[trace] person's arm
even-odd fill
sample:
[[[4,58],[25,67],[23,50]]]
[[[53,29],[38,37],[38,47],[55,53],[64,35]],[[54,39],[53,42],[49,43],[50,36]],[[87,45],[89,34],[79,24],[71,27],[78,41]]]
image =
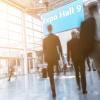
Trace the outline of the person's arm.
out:
[[[58,46],[59,52],[62,58],[63,58],[63,53],[61,45],[59,38],[58,39]]]
[[[67,60],[69,65],[70,63],[70,55],[71,57],[70,50],[70,46],[68,41],[67,46]]]
[[[45,62],[45,51],[46,53],[45,47],[45,43],[43,39],[43,62]]]

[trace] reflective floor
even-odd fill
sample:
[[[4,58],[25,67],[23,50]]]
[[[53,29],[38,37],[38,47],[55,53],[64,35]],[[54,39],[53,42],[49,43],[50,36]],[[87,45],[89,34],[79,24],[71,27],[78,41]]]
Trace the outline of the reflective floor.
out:
[[[33,75],[32,73],[31,75],[18,77],[16,78],[18,79],[12,78],[11,82],[8,82],[7,79],[1,79],[0,82],[0,100],[53,100],[51,94],[50,87],[48,79],[46,79],[40,78],[38,74]],[[56,87],[57,95],[56,100],[100,100],[100,81],[98,77],[96,72],[90,71],[92,72],[87,72],[87,81],[88,93],[87,95],[83,95],[81,91],[80,92],[77,90],[77,86],[75,81],[75,77],[73,73],[67,73],[67,75],[60,75],[59,77],[55,77]]]

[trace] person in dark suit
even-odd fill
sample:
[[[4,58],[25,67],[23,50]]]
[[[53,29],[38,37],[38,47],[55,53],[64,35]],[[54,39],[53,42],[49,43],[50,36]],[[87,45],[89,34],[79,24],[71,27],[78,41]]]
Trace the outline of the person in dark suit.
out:
[[[62,48],[60,42],[59,37],[53,34],[52,31],[52,26],[50,25],[48,25],[48,30],[49,34],[43,41],[43,50],[44,60],[48,65],[48,74],[50,81],[51,88],[53,97],[56,97],[55,85],[54,80],[54,74],[53,76],[54,72],[54,66],[58,66],[58,62],[60,59],[60,54],[62,58],[63,55],[62,50]]]
[[[72,60],[74,67],[76,76],[76,80],[79,90],[81,87],[79,86],[82,86],[83,94],[86,94],[87,93],[86,86],[86,81],[85,66],[85,60],[82,54],[80,47],[80,43],[78,37],[77,39],[77,35],[75,31],[73,31],[72,34],[72,38],[69,42],[68,40],[67,47],[67,57],[69,58],[67,58],[69,65],[70,63],[70,58]],[[81,75],[81,79],[80,77]]]
[[[92,4],[89,8],[89,17],[83,22],[82,23],[80,29],[80,41],[82,50],[84,54],[84,56],[85,58],[89,56],[91,56],[93,58],[96,65],[96,68],[98,73],[99,79],[100,77],[100,15],[98,9],[99,9],[97,5],[95,3],[93,6]]]
[[[81,50],[84,55],[85,58],[87,58],[92,52],[94,48],[95,43],[96,29],[96,21],[92,14],[92,13],[90,10],[88,17],[89,18],[87,18],[81,23],[80,30],[80,45],[81,43],[80,47],[81,45]]]
[[[100,80],[100,16],[99,9],[98,5],[94,4],[89,7],[90,16],[94,17],[95,19],[96,24],[94,28],[96,28],[95,33],[95,37],[94,35],[95,40],[93,44],[95,46],[93,48],[91,57],[92,57],[95,63],[95,66]],[[99,2],[100,4],[100,1],[98,1]],[[92,22],[91,24],[93,24]],[[85,39],[84,40],[85,42]]]

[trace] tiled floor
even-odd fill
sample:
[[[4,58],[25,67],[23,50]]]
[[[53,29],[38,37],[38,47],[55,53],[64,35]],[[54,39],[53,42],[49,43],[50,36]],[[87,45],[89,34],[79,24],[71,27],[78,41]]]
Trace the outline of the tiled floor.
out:
[[[17,79],[12,78],[11,82],[8,82],[7,79],[4,79],[0,80],[0,100],[53,100],[51,94],[50,87],[48,79],[45,79],[39,78],[39,76],[35,74],[36,75],[31,75],[19,77],[17,77]],[[79,92],[77,89],[75,78],[74,74],[68,72],[66,76],[62,75],[58,77],[55,78],[56,86],[57,95],[56,100],[100,100],[100,80],[99,80],[96,72],[90,71],[92,72],[87,72],[87,81],[88,93],[87,95],[83,95],[81,91]]]

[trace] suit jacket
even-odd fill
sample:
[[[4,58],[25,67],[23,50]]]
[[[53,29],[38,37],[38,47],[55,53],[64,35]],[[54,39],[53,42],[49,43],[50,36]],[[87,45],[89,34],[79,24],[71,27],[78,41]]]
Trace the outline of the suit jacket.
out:
[[[71,57],[72,61],[79,61],[80,60],[82,56],[80,50],[79,39],[75,38],[71,39],[71,40],[67,42],[67,60],[69,61]]]
[[[96,29],[96,21],[94,17],[91,17],[87,19],[81,23],[80,30],[80,43],[81,49],[85,58],[93,51],[95,41]]]
[[[53,34],[49,34],[43,41],[43,50],[44,58],[45,62],[54,62],[54,63],[58,61],[60,58],[60,53],[62,57],[62,50],[60,41],[58,36],[57,36]]]

